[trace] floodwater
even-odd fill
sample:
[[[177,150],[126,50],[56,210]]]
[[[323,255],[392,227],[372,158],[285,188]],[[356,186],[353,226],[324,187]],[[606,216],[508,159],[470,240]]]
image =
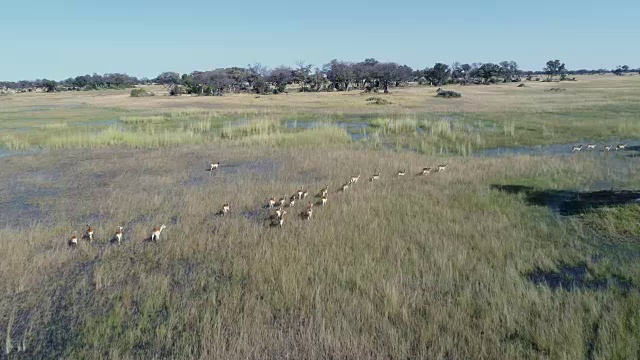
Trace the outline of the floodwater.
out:
[[[557,271],[545,271],[538,269],[525,275],[531,283],[538,285],[545,285],[554,290],[560,289],[568,291],[575,290],[586,290],[601,291],[613,287],[621,289],[624,293],[630,291],[633,286],[629,280],[614,275],[609,277],[598,277],[593,274],[585,263],[574,265],[564,265],[558,268]]]
[[[328,127],[339,127],[343,128],[353,141],[357,141],[368,138],[369,130],[373,128],[370,124],[364,121],[358,121],[348,122],[344,121],[340,122],[305,121],[292,120],[286,120],[283,126],[288,129],[310,129]]]
[[[608,155],[611,153],[623,153],[627,156],[634,157],[640,155],[640,140],[635,139],[633,140],[612,140],[607,143],[598,142],[596,148],[592,150],[586,150],[586,142],[582,142],[542,145],[519,147],[502,147],[485,149],[481,149],[474,151],[474,156],[485,156],[489,157],[519,155],[550,156],[580,155],[585,153],[594,154],[598,154],[602,156]],[[578,144],[584,144],[583,149],[579,152],[572,152],[573,146]],[[617,151],[615,149],[616,144],[622,143],[627,143],[626,149]],[[604,145],[613,145],[613,149],[608,152],[604,151]]]

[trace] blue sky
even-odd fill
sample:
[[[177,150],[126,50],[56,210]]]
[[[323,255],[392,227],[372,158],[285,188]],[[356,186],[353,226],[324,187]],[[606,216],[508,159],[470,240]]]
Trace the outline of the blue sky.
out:
[[[489,1],[460,0],[456,1],[394,1],[328,0],[318,2],[286,1],[115,0],[94,1],[88,0],[0,0],[0,80],[47,78],[58,80],[87,73],[125,72],[138,77],[154,77],[162,71],[188,72],[260,62],[270,67],[282,64],[293,65],[299,59],[315,65],[322,65],[332,59],[359,61],[367,57],[406,64],[415,68],[424,68],[436,62],[497,62],[503,60],[516,60],[523,69],[539,70],[548,59],[558,58],[570,68],[610,68],[624,64],[640,68],[640,48],[637,44],[640,33],[640,1],[620,0],[612,3],[591,0]]]

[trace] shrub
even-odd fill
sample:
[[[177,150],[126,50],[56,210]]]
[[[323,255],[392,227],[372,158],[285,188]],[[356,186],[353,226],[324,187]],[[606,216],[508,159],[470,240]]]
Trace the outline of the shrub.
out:
[[[381,105],[385,105],[390,104],[390,102],[380,97],[370,97],[365,100],[370,104]]]
[[[462,94],[454,91],[448,90],[439,90],[436,96],[438,97],[447,98],[458,98],[462,97]]]
[[[177,96],[181,95],[185,93],[185,91],[183,87],[179,85],[174,85],[169,91],[169,95],[172,96]]]
[[[132,90],[131,91],[130,96],[133,97],[143,97],[152,96],[156,95],[152,92],[149,92],[144,89],[140,88],[136,88]]]

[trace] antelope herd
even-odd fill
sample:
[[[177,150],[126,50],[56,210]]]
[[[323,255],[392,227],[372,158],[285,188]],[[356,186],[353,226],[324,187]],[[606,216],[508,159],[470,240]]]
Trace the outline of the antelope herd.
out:
[[[269,198],[265,208],[275,212],[267,218],[271,220],[270,226],[283,228],[285,216],[289,213],[284,208],[293,208],[297,202],[305,199],[308,195],[308,191],[301,187],[289,198],[286,194],[278,200],[274,197]],[[302,212],[299,215],[302,220],[309,220],[313,217],[314,207],[314,201],[309,201]],[[317,196],[320,200],[316,204],[323,206],[327,205],[329,190],[329,185],[326,186],[320,190]],[[154,227],[151,232],[151,236],[147,240],[154,242],[158,241],[163,230],[167,227],[163,223],[160,227]],[[361,173],[351,177],[349,181],[343,184],[338,190],[344,192],[351,186],[359,182]],[[123,226],[117,226],[114,235],[111,240],[112,243],[121,244],[124,230]],[[94,232],[91,226],[88,224],[83,238],[90,242],[94,240]],[[224,216],[231,212],[231,206],[228,202],[223,204],[221,209],[218,213],[219,216]],[[433,168],[429,167],[424,167],[416,176],[425,176],[431,174]],[[78,245],[78,239],[77,235],[72,235],[67,244],[71,247]],[[220,166],[220,162],[210,163],[209,171],[216,171]],[[376,181],[380,179],[381,175],[378,171],[370,177],[370,182]],[[441,172],[446,169],[447,164],[438,165],[435,172]],[[399,170],[396,175],[399,177],[406,175],[406,170]]]
[[[583,149],[583,145],[581,144],[579,145],[574,145],[572,148],[572,153],[575,152],[579,152]],[[623,144],[618,144],[615,146],[615,150],[623,150],[626,148],[627,144],[625,143]],[[587,150],[595,150],[597,146],[597,144],[587,144],[586,147]],[[613,148],[613,145],[606,145],[603,147],[603,151],[608,152]]]

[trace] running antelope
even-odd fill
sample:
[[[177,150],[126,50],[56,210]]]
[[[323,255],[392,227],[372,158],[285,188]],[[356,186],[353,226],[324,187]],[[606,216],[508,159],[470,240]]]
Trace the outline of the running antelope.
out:
[[[77,245],[78,241],[78,239],[76,235],[74,235],[69,239],[68,244],[69,246],[73,247]]]
[[[430,167],[427,167],[423,168],[421,174],[419,175],[427,175],[431,173],[432,168]]]
[[[370,181],[378,180],[380,176],[380,174],[378,173],[374,174],[370,179]]]
[[[342,185],[341,191],[345,192],[348,188],[350,184],[348,183],[344,183],[346,184]]]
[[[289,200],[290,201],[288,206],[291,207],[293,207],[295,205],[296,197],[295,195],[292,195]]]
[[[268,208],[271,209],[273,209],[276,203],[276,201],[274,197],[271,197],[269,200],[268,204]]]
[[[350,183],[357,183],[360,177],[360,174],[356,175],[358,176],[352,176],[350,180]]]
[[[313,203],[309,203],[305,210],[301,215],[302,215],[303,219],[307,219],[307,220],[311,218],[313,213]]]
[[[211,163],[210,166],[210,171],[213,171],[219,168],[220,162],[215,162],[217,163]]]
[[[287,196],[286,194],[281,198],[279,200],[279,206],[284,206],[284,205],[286,201]]]
[[[226,204],[223,204],[221,211],[221,215],[223,215],[227,214],[230,210],[230,204],[228,203],[224,203]]]
[[[89,224],[87,224],[86,237],[89,241],[92,241],[93,239],[93,230]]]
[[[284,216],[286,213],[287,212],[283,212],[283,213],[278,219],[278,223],[279,227],[283,227],[284,220]]]
[[[578,152],[582,150],[583,145],[578,145],[580,146],[573,146],[572,151],[573,152]]]
[[[162,230],[166,228],[166,227],[164,224],[159,227],[161,228],[153,228],[151,236],[151,241],[155,241],[157,242],[162,231]]]
[[[405,176],[406,172],[405,170],[400,170],[399,172],[398,170],[397,176]]]
[[[587,150],[594,149],[595,149],[597,145],[595,144],[587,144]]]
[[[281,218],[286,212],[284,209],[280,207],[281,208],[276,209],[275,213],[276,213],[277,218]]]
[[[437,172],[441,172],[445,170],[448,164],[440,164],[442,165],[438,165],[437,170]]]
[[[604,151],[608,151],[607,152],[611,150],[612,146],[613,145],[606,145],[608,146],[604,146]]]
[[[616,150],[624,150],[627,145],[625,142],[624,144],[620,144],[616,145]]]
[[[116,231],[115,234],[114,239],[118,242],[116,243],[120,244],[122,239],[123,233],[123,228],[122,226],[118,226]]]

